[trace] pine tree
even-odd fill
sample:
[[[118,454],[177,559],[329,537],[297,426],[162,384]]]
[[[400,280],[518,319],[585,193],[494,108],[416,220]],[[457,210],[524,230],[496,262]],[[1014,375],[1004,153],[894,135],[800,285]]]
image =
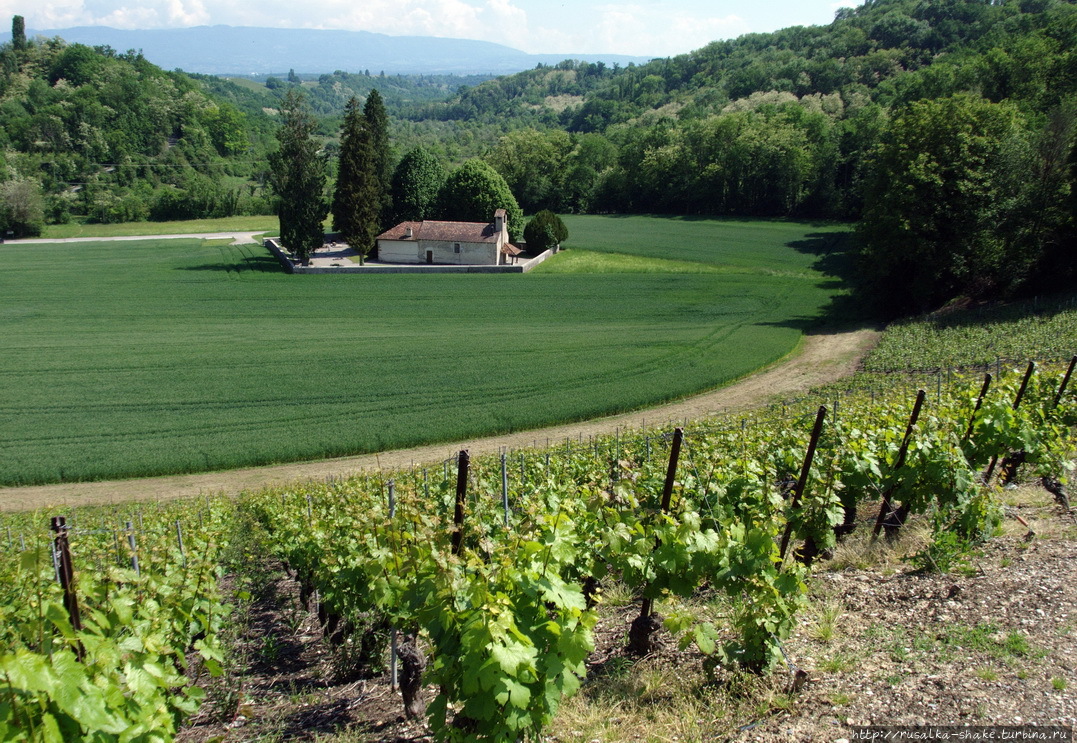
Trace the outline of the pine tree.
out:
[[[329,210],[324,194],[327,171],[326,160],[313,136],[317,124],[306,105],[302,92],[291,88],[286,94],[280,106],[282,123],[277,135],[280,145],[278,151],[269,154],[270,182],[278,198],[277,205],[282,244],[295,252],[300,261],[307,262],[311,252],[322,245],[324,239],[323,222]]]
[[[341,139],[339,166],[333,201],[333,227],[360,257],[361,263],[374,247],[375,239],[381,227],[380,216],[383,199],[381,185],[376,172],[376,164],[370,128],[365,116],[360,110],[358,100],[353,97],[347,104]]]
[[[374,164],[374,170],[381,190],[379,212],[380,226],[387,226],[392,213],[391,193],[393,169],[392,157],[389,139],[389,121],[382,97],[376,89],[371,89],[363,109],[363,117],[366,121]]]

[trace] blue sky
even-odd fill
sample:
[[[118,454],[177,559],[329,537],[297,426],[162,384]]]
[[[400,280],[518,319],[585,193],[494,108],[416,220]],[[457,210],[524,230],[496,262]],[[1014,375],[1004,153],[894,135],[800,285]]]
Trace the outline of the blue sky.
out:
[[[710,41],[792,26],[830,23],[837,7],[857,5],[863,0],[644,0],[577,0],[570,2],[539,0],[279,0],[46,0],[35,4],[20,0],[0,0],[0,19],[21,13],[30,29],[53,29],[84,25],[102,25],[131,29],[223,25],[362,30],[399,35],[428,35],[491,40],[533,53],[617,53],[652,56],[670,56],[699,48]]]

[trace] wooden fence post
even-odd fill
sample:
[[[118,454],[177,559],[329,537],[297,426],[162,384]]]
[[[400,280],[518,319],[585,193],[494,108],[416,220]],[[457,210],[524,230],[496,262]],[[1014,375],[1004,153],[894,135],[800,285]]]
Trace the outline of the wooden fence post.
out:
[[[1074,370],[1077,365],[1077,355],[1072,357],[1072,358],[1069,366],[1060,385],[1059,389],[1053,401],[1052,408],[1054,408],[1058,406],[1064,394]]]
[[[1029,362],[1027,369],[1019,389],[1011,406],[1014,411],[1018,410],[1031,378],[1035,370],[1036,366],[1035,362]],[[984,476],[984,483],[989,484],[994,471],[998,462],[1000,454],[996,454],[992,459]]]
[[[985,376],[984,382],[980,392],[969,422],[967,429],[961,441],[966,443],[970,438],[974,427],[975,417],[980,409],[992,382],[992,375],[988,372]]]

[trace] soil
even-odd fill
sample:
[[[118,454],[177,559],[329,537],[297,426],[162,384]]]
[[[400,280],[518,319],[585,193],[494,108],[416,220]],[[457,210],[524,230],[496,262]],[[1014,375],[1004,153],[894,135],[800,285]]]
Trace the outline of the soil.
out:
[[[682,400],[645,410],[583,422],[490,437],[359,456],[217,472],[123,480],[0,488],[0,511],[20,511],[53,506],[93,505],[142,500],[160,500],[198,496],[205,493],[238,493],[244,490],[286,485],[297,482],[347,476],[363,469],[394,469],[443,461],[462,449],[469,449],[474,456],[499,452],[502,448],[515,449],[571,438],[613,433],[618,429],[652,426],[756,407],[776,399],[788,398],[851,374],[878,339],[879,332],[869,329],[840,332],[819,332],[805,336],[800,347],[794,353],[770,367],[727,386]]]
[[[809,680],[794,698],[791,707],[736,735],[738,741],[853,741],[852,726],[1077,726],[1077,531],[1072,513],[1064,513],[1046,497],[1038,507],[1020,509],[1035,530],[1051,534],[1025,539],[1024,528],[1011,521],[1011,534],[988,542],[971,560],[945,573],[916,571],[904,564],[896,574],[888,570],[834,570],[815,573],[812,605],[817,613],[827,606],[839,610],[832,639],[822,642],[817,624],[808,617],[788,648],[792,662],[809,671]]]

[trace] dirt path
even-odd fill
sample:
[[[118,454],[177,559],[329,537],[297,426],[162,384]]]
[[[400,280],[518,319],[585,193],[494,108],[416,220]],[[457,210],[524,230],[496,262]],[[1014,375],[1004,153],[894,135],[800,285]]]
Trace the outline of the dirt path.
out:
[[[135,241],[165,239],[232,239],[234,244],[256,243],[255,236],[264,234],[266,231],[242,231],[240,232],[210,232],[204,233],[145,235],[98,237],[46,238],[28,238],[11,240],[7,241],[9,245],[93,242],[126,241]]]
[[[774,399],[788,397],[852,373],[861,358],[875,343],[879,334],[871,329],[846,332],[808,335],[796,353],[769,368],[731,385],[684,400],[641,411],[582,422],[516,433],[360,456],[227,471],[115,481],[72,483],[27,487],[0,488],[0,511],[18,511],[58,505],[88,505],[126,501],[180,498],[215,492],[236,493],[245,490],[351,474],[359,470],[379,467],[393,469],[441,461],[467,447],[473,456],[497,452],[501,447],[520,448],[546,442],[613,432],[619,428],[633,428],[707,416],[755,407]]]

